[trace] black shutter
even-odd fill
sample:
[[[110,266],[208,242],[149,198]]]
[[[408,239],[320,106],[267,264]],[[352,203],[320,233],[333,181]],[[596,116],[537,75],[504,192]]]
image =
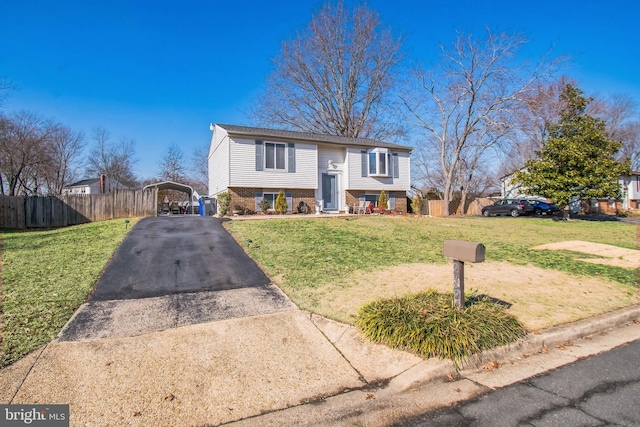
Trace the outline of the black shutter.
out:
[[[292,202],[293,199],[292,192],[285,192],[286,201],[287,205],[287,210],[289,211],[293,211],[293,207]]]
[[[261,210],[259,205],[263,197],[263,193],[261,192],[256,192],[255,195],[255,210],[256,212],[260,212]]]
[[[263,169],[264,162],[263,157],[264,153],[263,148],[263,141],[256,140],[255,145],[255,155],[256,153],[255,160],[256,160],[255,169],[257,171],[262,171]]]

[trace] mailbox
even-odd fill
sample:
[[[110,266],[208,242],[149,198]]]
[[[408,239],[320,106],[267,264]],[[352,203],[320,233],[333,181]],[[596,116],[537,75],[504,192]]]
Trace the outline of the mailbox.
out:
[[[463,262],[469,262],[473,263],[484,262],[485,258],[485,247],[482,243],[453,240],[446,240],[444,243],[444,247],[443,252],[445,257]]]

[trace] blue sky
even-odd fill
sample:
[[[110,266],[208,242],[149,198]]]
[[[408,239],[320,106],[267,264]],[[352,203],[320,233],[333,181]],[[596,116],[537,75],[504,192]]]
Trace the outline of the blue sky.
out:
[[[226,0],[122,1],[50,1],[4,0],[0,11],[0,75],[11,79],[17,88],[3,110],[7,112],[22,109],[38,112],[86,133],[89,144],[92,128],[101,126],[109,130],[114,138],[126,137],[136,141],[138,162],[135,171],[140,178],[152,177],[158,173],[158,159],[174,141],[188,155],[195,147],[209,144],[211,122],[251,125],[246,112],[271,70],[270,59],[278,54],[281,40],[290,38],[309,21],[312,13],[323,2],[300,0],[261,1]],[[407,37],[406,50],[410,59],[428,65],[437,62],[438,44],[452,41],[456,30],[479,32],[486,26],[499,30],[517,31],[526,34],[530,41],[522,55],[534,58],[552,47],[555,54],[569,54],[573,62],[563,72],[576,79],[587,94],[609,95],[623,93],[640,102],[640,38],[638,30],[639,2],[635,0],[529,1],[369,0],[369,4],[394,31]]]

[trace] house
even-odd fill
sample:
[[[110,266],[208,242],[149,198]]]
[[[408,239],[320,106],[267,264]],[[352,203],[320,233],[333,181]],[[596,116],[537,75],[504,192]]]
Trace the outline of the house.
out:
[[[613,199],[604,199],[580,200],[576,197],[572,198],[570,205],[571,212],[576,213],[582,211],[589,213],[601,213],[614,214],[621,209],[640,209],[640,172],[636,171],[632,171],[628,176],[622,176],[618,179],[621,189],[621,199],[617,201]],[[501,184],[501,194],[502,198],[539,198],[539,197],[528,195],[526,189],[512,182],[513,173],[500,178]]]
[[[619,182],[622,189],[622,207],[625,209],[640,209],[640,171],[631,171],[629,175],[620,177]]]
[[[213,132],[208,156],[209,186],[210,196],[216,198],[221,193],[228,191],[231,195],[231,208],[238,206],[258,211],[260,202],[264,197],[268,200],[272,209],[279,190],[284,190],[289,211],[295,211],[301,201],[313,207],[317,200],[323,211],[330,213],[346,212],[361,201],[376,201],[384,189],[388,199],[388,209],[401,212],[407,212],[406,192],[410,189],[410,161],[411,147],[371,139],[349,138],[319,134],[220,124],[213,124],[209,127]]]
[[[115,180],[111,180],[103,174],[98,178],[94,178],[81,180],[64,187],[63,190],[63,194],[100,194],[109,193],[116,189],[123,189],[127,187]]]

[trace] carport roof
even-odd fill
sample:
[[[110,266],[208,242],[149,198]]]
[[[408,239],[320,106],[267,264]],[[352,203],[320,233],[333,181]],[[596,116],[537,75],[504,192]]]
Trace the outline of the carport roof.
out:
[[[188,193],[193,196],[194,191],[192,187],[186,184],[183,184],[171,181],[164,181],[161,182],[150,184],[144,187],[144,190],[154,187],[156,187],[159,189],[169,189],[176,190]]]

